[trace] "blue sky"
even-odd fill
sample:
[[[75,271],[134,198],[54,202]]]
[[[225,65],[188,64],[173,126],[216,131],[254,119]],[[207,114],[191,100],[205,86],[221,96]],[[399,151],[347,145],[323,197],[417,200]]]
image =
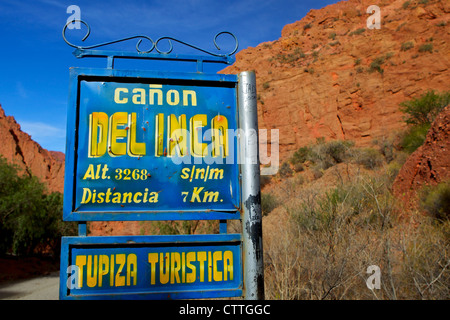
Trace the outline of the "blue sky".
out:
[[[39,0],[33,1],[0,0],[0,102],[7,115],[14,116],[24,131],[30,134],[35,141],[48,150],[65,151],[65,134],[69,76],[69,68],[78,66],[105,67],[107,62],[101,58],[76,59],[71,53],[75,50],[66,44],[62,37],[62,30],[68,18],[67,7],[75,4],[81,9],[81,19],[90,24],[91,34],[84,44],[80,41],[87,29],[67,30],[67,35],[71,42],[82,45],[91,45],[141,34],[146,35],[155,40],[164,36],[169,36],[195,45],[210,51],[216,51],[213,44],[213,38],[219,31],[229,31],[236,35],[239,41],[239,51],[249,47],[253,47],[263,42],[276,40],[280,37],[283,26],[301,19],[312,9],[318,9],[339,1],[335,0],[180,0],[74,1]],[[135,51],[136,39],[103,49]],[[143,65],[136,62],[129,62],[122,65],[116,64],[116,68],[143,68],[154,69],[155,65]],[[217,39],[219,44],[226,53],[232,50],[230,38],[225,35]],[[173,53],[182,54],[200,54],[175,43]],[[224,67],[205,69],[206,72],[216,72]],[[148,48],[143,41],[142,49]]]

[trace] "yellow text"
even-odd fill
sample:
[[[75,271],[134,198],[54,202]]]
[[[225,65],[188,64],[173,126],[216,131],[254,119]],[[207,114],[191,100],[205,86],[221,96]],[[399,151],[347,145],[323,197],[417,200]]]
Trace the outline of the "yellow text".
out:
[[[149,192],[149,189],[147,188],[142,192],[112,192],[110,187],[106,192],[97,192],[97,189],[92,190],[89,188],[83,188],[82,200],[81,201],[82,204],[93,203],[99,203],[97,204],[106,203],[122,204],[139,203],[157,203],[159,194],[158,192]]]
[[[150,281],[153,286],[158,282],[162,284],[168,284],[204,282],[232,281],[234,276],[233,259],[232,251],[201,251],[199,252],[172,252],[160,253],[156,252],[148,254],[148,262],[151,268]]]
[[[89,288],[98,287],[102,287],[106,282],[110,287],[133,286],[137,284],[137,258],[136,254],[113,254],[111,255],[80,255],[76,256],[75,263],[79,268],[78,279],[78,283],[81,289],[86,284]]]
[[[197,98],[195,90],[183,90],[179,91],[174,89],[168,90],[164,90],[163,85],[154,84],[150,84],[149,89],[139,88],[130,89],[122,87],[116,88],[114,94],[114,102],[118,104],[125,104],[130,103],[140,105],[160,105],[166,104],[172,106],[176,106],[180,105],[185,106],[197,106]]]

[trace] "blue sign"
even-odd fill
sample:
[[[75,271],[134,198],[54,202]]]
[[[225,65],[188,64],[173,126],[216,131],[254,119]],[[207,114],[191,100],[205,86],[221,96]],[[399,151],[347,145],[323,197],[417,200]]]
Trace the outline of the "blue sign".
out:
[[[236,134],[237,124],[237,77],[233,75],[166,73],[147,71],[125,71],[109,69],[87,69],[71,68],[71,74],[67,134],[64,211],[64,221],[121,220],[183,220],[240,219],[240,189]]]
[[[219,49],[215,39],[222,34],[230,34],[236,42],[234,50],[227,54],[216,54],[170,37],[162,37],[155,42],[147,36],[135,36],[86,47],[78,46],[67,41],[65,34],[69,21],[63,29],[63,37],[67,44],[75,48],[75,57],[107,57],[107,69],[71,68],[70,76],[63,217],[63,221],[79,221],[79,237],[61,237],[60,299],[180,299],[240,297],[244,294],[255,299],[263,297],[262,249],[259,176],[259,163],[252,161],[241,162],[237,159],[258,159],[256,98],[254,72],[243,72],[238,75],[203,74],[203,63],[220,63],[231,64],[238,45],[236,37],[231,32],[221,32],[214,37],[214,45]],[[196,235],[111,236],[105,237],[87,236],[87,221],[122,221],[127,220],[220,220],[220,234]],[[160,60],[195,63],[197,73],[189,73],[114,69],[114,59]],[[96,50],[89,49],[138,38],[137,53]],[[212,56],[170,55],[173,40]],[[227,222],[231,219],[242,219],[243,234],[227,234]],[[170,51],[164,52],[157,48],[161,40],[169,40]],[[148,51],[139,50],[142,39],[153,43]],[[89,28],[83,40],[90,34],[89,24],[81,20],[75,20]],[[159,54],[152,54],[154,48]]]
[[[97,237],[62,237],[60,288],[60,299],[175,299],[221,297],[241,297],[243,283],[240,234],[218,234],[217,235],[139,236]]]

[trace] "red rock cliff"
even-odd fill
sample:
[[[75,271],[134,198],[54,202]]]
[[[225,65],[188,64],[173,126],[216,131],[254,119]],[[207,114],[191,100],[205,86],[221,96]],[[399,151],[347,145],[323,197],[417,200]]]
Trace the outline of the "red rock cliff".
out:
[[[6,116],[0,104],[0,154],[10,162],[15,164],[24,171],[35,176],[42,182],[46,184],[50,192],[59,192],[63,193],[64,183],[64,157],[62,153],[58,152],[48,151],[31,139],[30,135],[22,131],[20,126],[12,116]]]
[[[281,161],[299,148],[319,138],[353,140],[358,145],[368,145],[375,138],[386,137],[394,131],[403,127],[402,115],[399,111],[399,103],[431,89],[439,91],[447,90],[450,77],[450,0],[429,0],[425,5],[412,0],[407,7],[404,0],[387,1],[371,0],[350,0],[331,5],[319,10],[312,10],[301,20],[284,27],[280,38],[276,41],[263,43],[254,48],[245,49],[237,54],[235,64],[223,70],[223,73],[237,73],[248,70],[256,70],[257,82],[259,127],[268,129],[279,128]],[[381,13],[381,29],[368,29],[366,21],[371,15],[365,12],[370,5],[378,5]]]

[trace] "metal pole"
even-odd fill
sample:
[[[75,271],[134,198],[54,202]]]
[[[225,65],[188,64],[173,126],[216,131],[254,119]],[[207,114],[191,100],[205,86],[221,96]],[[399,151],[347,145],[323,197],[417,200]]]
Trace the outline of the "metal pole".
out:
[[[242,220],[243,254],[244,284],[245,299],[250,300],[264,300],[264,276],[263,261],[262,238],[262,226],[261,203],[259,158],[258,135],[257,107],[256,88],[256,79],[254,71],[239,73],[238,91],[240,139],[240,164],[242,179],[242,203],[243,213]]]

